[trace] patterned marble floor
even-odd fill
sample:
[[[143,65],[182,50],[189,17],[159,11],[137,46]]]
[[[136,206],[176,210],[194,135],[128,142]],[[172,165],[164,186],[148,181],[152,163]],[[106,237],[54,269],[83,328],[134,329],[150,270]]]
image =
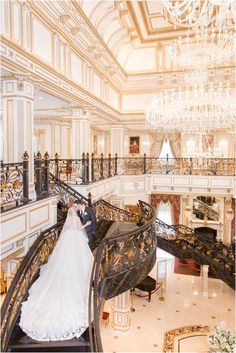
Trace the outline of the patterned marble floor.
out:
[[[208,288],[208,295],[203,295],[201,288],[201,277],[173,273],[174,263],[174,258],[168,254],[158,249],[158,262],[162,259],[167,259],[167,277],[166,290],[164,294],[164,301],[159,300],[161,294],[160,291],[153,293],[151,303],[145,298],[133,295],[133,306],[135,311],[131,313],[131,327],[129,331],[125,332],[116,331],[111,326],[111,318],[108,325],[102,325],[102,338],[104,352],[163,352],[164,337],[165,332],[188,326],[200,325],[212,327],[216,325],[222,320],[226,321],[226,326],[232,330],[235,328],[234,305],[234,291],[221,281],[216,279],[210,278]],[[170,352],[207,352],[208,347],[206,334],[197,337],[193,334],[180,342],[177,337],[173,348]],[[112,299],[105,304],[105,310],[111,312]],[[151,273],[152,277],[156,278],[157,267],[155,266]]]

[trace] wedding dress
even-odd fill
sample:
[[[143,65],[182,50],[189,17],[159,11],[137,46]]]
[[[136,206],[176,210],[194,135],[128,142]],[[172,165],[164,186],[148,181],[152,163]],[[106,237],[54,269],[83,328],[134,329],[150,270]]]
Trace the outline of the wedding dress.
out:
[[[74,337],[80,337],[88,326],[88,305],[89,287],[93,261],[93,256],[88,244],[88,239],[86,233],[83,229],[78,230],[78,218],[73,208],[70,207],[67,218],[58,241],[49,259],[48,263],[41,268],[39,277],[34,283],[30,289],[27,301],[22,303],[21,315],[19,324],[23,331],[30,337],[36,340],[43,341],[49,341],[68,340]]]

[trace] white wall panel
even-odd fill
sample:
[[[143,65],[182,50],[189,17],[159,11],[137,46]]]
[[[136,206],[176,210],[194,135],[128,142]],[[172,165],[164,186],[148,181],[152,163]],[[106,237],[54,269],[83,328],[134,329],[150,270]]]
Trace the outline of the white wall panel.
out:
[[[28,10],[24,9],[23,10],[23,16],[22,14],[23,22],[23,45],[25,49],[30,50],[31,44],[30,38],[31,36],[30,19],[30,12]]]
[[[117,92],[111,87],[109,87],[108,102],[112,107],[118,110],[119,108],[119,96]]]
[[[37,207],[29,211],[29,227],[30,229],[34,228],[39,225],[48,221],[49,219],[49,206],[48,204],[40,207]]]
[[[55,125],[54,134],[55,132],[55,153],[58,153],[60,158],[61,150],[61,130],[59,125]]]
[[[32,26],[33,36],[33,41],[32,39],[33,45],[33,53],[37,55],[47,62],[51,64],[52,62],[52,34],[50,30],[37,19],[33,18]]]
[[[123,112],[134,111],[145,111],[147,105],[151,103],[152,99],[156,94],[154,93],[148,93],[146,94],[123,94],[122,97],[122,104],[121,109]]]
[[[78,55],[76,55],[72,50],[71,55],[71,78],[75,81],[81,85],[82,83],[82,61]]]
[[[15,41],[20,42],[21,32],[21,9],[20,4],[16,2],[12,2],[12,37]]]
[[[1,17],[0,25],[0,29],[1,33],[6,35],[10,36],[10,1],[0,1]]]
[[[136,49],[132,51],[127,60],[125,65],[125,69],[130,72],[134,71],[155,70],[156,66],[156,57],[157,53],[155,48],[146,48]]]
[[[5,241],[17,236],[21,234],[26,231],[27,227],[26,214],[26,212],[22,212],[21,214],[15,217],[10,217],[2,221],[1,230],[1,235],[2,233],[1,239],[1,243],[4,243]]]
[[[101,77],[94,72],[93,78],[94,82],[94,93],[97,97],[101,97]]]

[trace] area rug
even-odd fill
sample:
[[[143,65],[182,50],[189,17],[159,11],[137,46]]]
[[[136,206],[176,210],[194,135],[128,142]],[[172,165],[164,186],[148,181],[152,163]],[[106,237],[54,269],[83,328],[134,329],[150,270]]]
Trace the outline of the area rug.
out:
[[[180,352],[178,342],[179,341],[184,338],[189,337],[203,336],[207,336],[209,332],[209,326],[195,325],[191,326],[186,326],[167,331],[164,334],[163,353],[178,352]]]

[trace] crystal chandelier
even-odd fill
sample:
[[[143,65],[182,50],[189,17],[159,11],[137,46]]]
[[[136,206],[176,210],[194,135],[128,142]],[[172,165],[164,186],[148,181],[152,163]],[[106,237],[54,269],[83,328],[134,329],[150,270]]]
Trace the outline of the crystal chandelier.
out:
[[[146,123],[148,128],[156,129],[159,131],[181,131],[189,133],[194,133],[231,129],[235,126],[235,112],[236,106],[234,97],[228,83],[227,87],[223,87],[222,84],[216,85],[211,84],[209,87],[202,85],[186,86],[185,88],[176,90],[171,90],[158,93],[153,99],[150,105],[147,106],[146,111]]]
[[[232,30],[224,29],[217,31],[214,29],[203,28],[195,31],[194,35],[191,38],[189,30],[185,38],[180,37],[170,43],[167,52],[168,59],[171,64],[173,69],[179,69],[183,70],[195,68],[211,68],[219,66],[227,65],[234,59],[236,42],[236,38],[235,34]]]
[[[163,0],[163,10],[165,15],[169,22],[173,23],[176,26],[188,28],[199,27],[207,27],[211,25],[217,28],[234,25],[235,22],[236,4],[235,0],[168,0]]]

